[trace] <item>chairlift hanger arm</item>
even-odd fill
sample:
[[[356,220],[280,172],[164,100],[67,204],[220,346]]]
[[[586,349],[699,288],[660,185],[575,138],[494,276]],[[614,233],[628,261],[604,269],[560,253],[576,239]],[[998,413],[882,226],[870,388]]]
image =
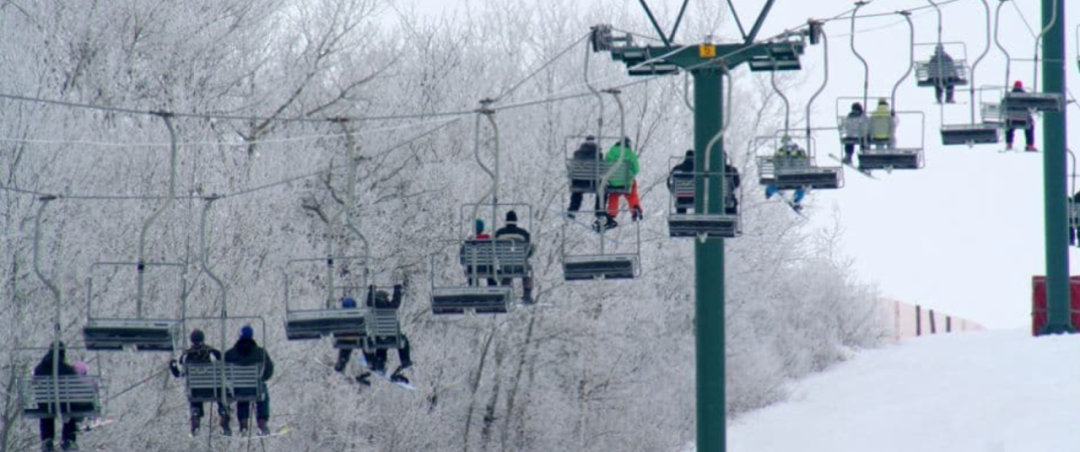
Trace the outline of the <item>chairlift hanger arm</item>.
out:
[[[689,2],[689,0],[684,0],[681,7],[677,17],[676,21],[668,38],[669,41],[674,41],[678,30]]]
[[[745,41],[748,44],[752,44],[756,37],[763,25],[765,20],[770,12],[775,0],[768,0],[763,8]]]
[[[738,26],[740,33],[744,40],[744,41],[748,41],[749,39],[744,27],[734,5],[731,0],[726,0],[733,17],[734,17],[737,26]]]
[[[658,23],[653,13],[647,4],[646,0],[639,0],[639,2],[643,8],[655,30],[664,44],[665,49],[671,49],[671,44],[667,36],[664,32],[662,28]]]

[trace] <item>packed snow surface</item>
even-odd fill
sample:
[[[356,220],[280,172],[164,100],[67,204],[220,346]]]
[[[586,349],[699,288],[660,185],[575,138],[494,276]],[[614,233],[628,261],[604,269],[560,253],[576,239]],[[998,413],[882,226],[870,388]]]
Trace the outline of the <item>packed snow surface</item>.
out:
[[[856,355],[853,359],[795,384],[789,401],[741,417],[729,427],[729,452],[909,452],[918,451],[951,452],[1080,451],[1080,335],[1034,338],[1022,331],[995,331],[924,337]]]

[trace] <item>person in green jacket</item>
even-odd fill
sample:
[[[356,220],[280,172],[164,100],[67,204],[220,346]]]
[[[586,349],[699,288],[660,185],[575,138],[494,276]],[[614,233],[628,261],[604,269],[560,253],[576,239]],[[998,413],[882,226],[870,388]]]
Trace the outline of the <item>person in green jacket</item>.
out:
[[[619,196],[625,196],[630,206],[633,221],[638,221],[644,218],[638,194],[637,184],[635,178],[639,172],[640,168],[637,154],[633,151],[630,138],[624,137],[621,141],[612,146],[606,154],[605,160],[609,162],[623,162],[624,170],[617,168],[611,174],[607,181],[608,198],[607,207],[606,224],[602,227],[609,229],[617,226],[616,218],[619,211]],[[599,231],[601,226],[599,217],[596,227]],[[628,193],[618,193],[624,191],[628,185],[630,188]]]

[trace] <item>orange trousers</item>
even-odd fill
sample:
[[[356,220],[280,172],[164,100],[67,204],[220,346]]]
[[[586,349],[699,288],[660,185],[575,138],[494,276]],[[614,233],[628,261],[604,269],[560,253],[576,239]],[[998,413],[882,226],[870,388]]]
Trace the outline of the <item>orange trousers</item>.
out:
[[[616,218],[619,211],[619,196],[625,196],[629,204],[631,210],[637,209],[641,210],[640,202],[636,180],[633,179],[630,192],[628,194],[608,193],[607,213],[610,218]]]

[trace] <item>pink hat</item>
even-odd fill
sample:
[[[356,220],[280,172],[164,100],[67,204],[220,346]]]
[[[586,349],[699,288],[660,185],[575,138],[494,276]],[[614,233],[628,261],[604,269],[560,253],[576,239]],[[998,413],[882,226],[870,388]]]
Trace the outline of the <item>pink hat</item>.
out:
[[[1023,85],[1022,81],[1018,80],[1017,79],[1014,83],[1013,87],[1016,88],[1023,88]]]
[[[88,364],[82,361],[75,361],[72,365],[78,375],[87,375],[89,370]]]

